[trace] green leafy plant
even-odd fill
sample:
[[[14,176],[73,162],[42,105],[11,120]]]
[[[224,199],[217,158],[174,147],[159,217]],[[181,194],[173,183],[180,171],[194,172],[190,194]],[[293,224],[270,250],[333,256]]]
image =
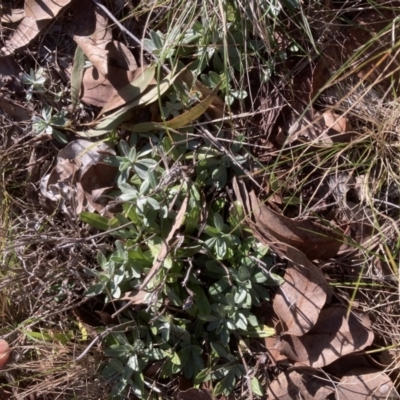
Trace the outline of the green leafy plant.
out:
[[[99,270],[87,270],[95,279],[95,283],[87,289],[86,296],[105,294],[107,301],[115,301],[129,292],[141,293],[139,289],[156,262],[161,264],[155,275],[147,283],[140,307],[135,311],[128,309],[121,312],[121,321],[130,320],[135,327],[134,332],[119,335],[116,341],[114,335],[105,353],[112,358],[104,370],[104,376],[114,383],[113,398],[123,399],[129,391],[144,399],[147,382],[143,369],[155,362],[160,362],[160,378],[170,378],[182,372],[187,378],[199,382],[209,379],[216,382],[214,394],[226,394],[233,390],[236,383],[245,373],[237,348],[237,338],[264,337],[273,334],[273,329],[264,326],[254,311],[261,302],[269,299],[269,287],[281,283],[281,278],[271,272],[272,261],[266,247],[262,246],[240,226],[244,214],[239,204],[228,210],[228,203],[222,199],[214,200],[207,209],[202,211],[202,188],[217,184],[217,190],[226,184],[230,175],[235,172],[227,156],[221,156],[210,148],[193,140],[194,150],[191,145],[176,146],[162,133],[153,137],[154,147],[142,146],[138,151],[138,144],[147,134],[137,135],[128,142],[122,141],[118,144],[119,155],[109,158],[109,162],[119,167],[119,190],[115,195],[122,204],[122,210],[109,219],[90,213],[82,213],[81,218],[95,227],[105,230],[112,228],[111,234],[118,238],[115,242],[115,250],[111,255],[98,254]],[[185,202],[187,208],[179,230],[172,241],[164,247],[180,209]],[[174,161],[174,157],[189,162],[198,157],[195,180],[186,175],[184,165]],[[201,213],[206,213],[206,223],[201,225]],[[234,156],[242,163],[245,159],[239,153]],[[211,341],[213,352],[203,345]],[[219,169],[223,171],[216,175],[211,172]]]
[[[53,115],[53,108],[47,105],[44,105],[42,111],[41,116],[32,116],[33,128],[37,135],[44,133],[51,135],[59,142],[64,144],[69,143],[65,135],[56,128],[63,128],[68,124],[69,120],[67,116],[67,112],[63,110],[58,112]]]
[[[26,98],[29,102],[31,100],[34,93],[44,93],[46,90],[44,86],[46,79],[44,75],[43,76],[44,72],[43,68],[39,68],[37,71],[30,69],[30,74],[24,73],[22,75],[22,79],[24,84],[28,86]]]

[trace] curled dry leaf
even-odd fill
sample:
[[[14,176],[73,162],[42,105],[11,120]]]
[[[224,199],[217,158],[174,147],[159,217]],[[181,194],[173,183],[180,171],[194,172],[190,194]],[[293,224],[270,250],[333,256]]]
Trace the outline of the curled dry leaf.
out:
[[[327,380],[325,375],[324,375],[315,369],[307,369],[293,370],[289,372],[284,372],[279,375],[278,378],[271,383],[268,389],[268,399],[291,400],[297,399],[300,400],[324,400],[334,392],[334,386]]]
[[[247,214],[247,221],[251,227],[255,236],[263,243],[270,246],[275,249],[277,243],[283,243],[295,247],[306,255],[308,259],[325,259],[333,257],[337,254],[344,240],[343,236],[337,232],[322,225],[308,220],[298,221],[294,221],[273,211],[263,203],[259,202],[253,190],[248,192],[243,181],[239,181],[234,177],[233,183],[233,187],[236,196],[243,206]]]
[[[382,371],[378,371],[373,369],[360,368],[351,370],[343,377],[337,386],[336,395],[336,400],[347,400],[349,399],[354,400],[377,399],[385,400],[389,398],[394,388],[393,383],[387,374]]]
[[[273,302],[274,311],[280,318],[286,329],[285,334],[299,336],[304,334],[314,327],[319,317],[321,310],[325,303],[327,298],[327,294],[329,290],[327,282],[320,270],[307,259],[303,253],[293,247],[287,246],[287,258],[291,260],[288,264],[284,278],[285,282],[279,287]]]
[[[42,195],[46,198],[56,203],[60,202],[62,211],[67,215],[73,218],[85,209],[92,211],[101,211],[105,205],[99,198],[105,191],[113,186],[113,182],[117,169],[103,162],[108,155],[116,154],[106,143],[94,143],[80,139],[70,143],[63,149],[59,153],[57,157],[57,164],[49,175],[42,178],[40,186]]]
[[[347,317],[348,309],[341,305],[334,305],[322,310],[319,318],[314,328],[304,335],[300,337],[292,335],[282,335],[278,347],[281,352],[299,365],[310,366],[316,368],[322,367],[331,363],[342,356],[361,350],[372,344],[374,336],[372,332],[369,328],[369,318],[365,315],[359,317],[352,313]]]

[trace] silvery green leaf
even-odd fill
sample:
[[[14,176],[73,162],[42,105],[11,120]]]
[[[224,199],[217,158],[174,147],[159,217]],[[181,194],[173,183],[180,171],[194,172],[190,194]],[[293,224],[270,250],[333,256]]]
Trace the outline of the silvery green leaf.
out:
[[[122,140],[121,140],[118,145],[119,148],[122,154],[129,159],[129,154],[131,149],[129,147],[128,143],[126,141]]]
[[[68,142],[67,137],[61,132],[57,130],[52,128],[52,134],[53,138],[57,140],[59,142],[63,144],[67,144]],[[47,133],[47,130],[46,131]]]

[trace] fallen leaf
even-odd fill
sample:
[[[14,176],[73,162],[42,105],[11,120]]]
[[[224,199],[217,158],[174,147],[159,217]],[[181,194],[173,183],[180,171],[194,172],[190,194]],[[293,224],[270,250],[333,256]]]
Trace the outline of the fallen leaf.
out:
[[[279,287],[273,301],[273,307],[275,312],[280,318],[286,329],[284,333],[297,336],[303,335],[315,326],[319,317],[322,308],[325,304],[329,288],[326,280],[321,271],[306,258],[305,255],[298,250],[287,245],[287,250],[286,254],[288,259],[291,260],[288,264],[284,278],[285,282]]]
[[[263,243],[275,248],[277,243],[283,243],[295,247],[306,255],[308,259],[325,259],[333,257],[337,254],[344,240],[343,236],[335,231],[324,226],[308,220],[296,221],[281,215],[272,210],[263,203],[259,202],[253,190],[248,192],[244,182],[238,180],[234,176],[233,183],[233,188],[237,198],[242,204],[248,216],[246,220],[251,227],[255,236]]]
[[[345,400],[352,399],[350,400],[380,399],[382,400],[390,398],[390,395],[394,388],[393,383],[387,374],[382,371],[378,371],[373,369],[363,368],[351,370],[342,378],[336,388],[336,400]]]
[[[211,400],[213,399],[210,394],[207,390],[192,388],[185,391],[180,391],[177,396],[177,400]]]
[[[350,123],[348,119],[335,113],[331,110],[326,110],[322,115],[325,126],[321,135],[318,137],[318,141],[320,142],[329,144],[341,142],[346,142],[350,141],[355,134],[351,132],[352,128]]]
[[[306,368],[281,373],[276,380],[272,381],[268,388],[268,399],[291,400],[297,399],[300,400],[322,400],[334,393],[335,389],[332,383],[328,381],[324,374],[315,369],[310,368],[304,369]]]
[[[106,78],[109,72],[108,53],[107,46],[112,40],[112,35],[111,31],[108,27],[108,18],[104,11],[98,7],[91,1],[75,1],[73,5],[73,11],[75,18],[75,33],[73,38],[78,45],[83,51],[88,59],[93,65],[101,76]]]
[[[154,78],[155,72],[155,67],[147,68],[141,73],[127,85],[123,87],[115,94],[110,98],[104,106],[99,115],[101,115],[105,113],[113,110],[125,104],[129,103],[139,97],[148,87]]]
[[[287,362],[288,358],[280,353],[279,349],[277,349],[278,339],[277,337],[266,337],[268,338],[264,338],[265,347],[267,351],[268,356],[272,366],[275,366],[280,363]]]
[[[88,104],[98,107],[103,107],[113,96],[117,95],[118,91],[130,83],[134,76],[134,72],[111,66],[108,66],[108,78],[100,74],[96,68],[92,66],[86,69],[83,74],[82,85],[82,91],[81,101]]]
[[[105,198],[100,198],[103,194],[113,188],[115,177],[119,168],[102,162],[98,162],[89,166],[82,174],[80,180],[80,184],[83,192],[86,199],[87,203],[83,202],[81,208],[77,209],[77,215],[85,208],[90,212],[96,211],[101,212],[107,204],[109,200]]]
[[[25,12],[25,16],[32,18],[38,21],[43,20],[47,20],[55,18],[63,8],[71,2],[71,0],[25,0],[24,10]]]
[[[272,381],[268,387],[267,394],[267,399],[291,400],[296,399],[296,395],[299,393],[297,387],[293,388],[289,386],[288,373],[283,371],[277,378]]]
[[[334,305],[322,310],[319,318],[315,326],[307,333],[300,337],[292,335],[282,335],[278,347],[281,352],[299,365],[304,365],[316,368],[322,367],[331,363],[342,356],[361,350],[372,344],[374,335],[369,328],[369,319],[365,314],[359,319],[353,312],[347,317],[348,309],[341,305]]]
[[[220,85],[216,85],[218,86],[203,100],[198,104],[182,114],[170,120],[163,123],[159,123],[147,122],[134,125],[131,126],[127,125],[124,128],[130,131],[139,133],[140,132],[146,132],[150,130],[157,130],[170,128],[171,129],[178,129],[190,124],[193,121],[198,118],[205,113],[212,103],[217,95]]]
[[[155,101],[166,92],[180,74],[175,75],[175,70],[173,70],[156,85],[150,87],[143,94],[127,104],[120,109],[98,121],[95,128],[84,132],[77,132],[80,136],[87,137],[91,137],[103,135],[109,132],[123,122],[129,115],[131,109],[143,105],[149,105],[153,101]]]
[[[114,150],[106,144],[101,142],[94,143],[81,139],[71,142],[57,154],[57,164],[53,169],[50,174],[43,177],[40,183],[41,194],[46,198],[56,203],[60,203],[62,211],[73,219],[84,210],[95,211],[101,212],[105,208],[107,201],[106,199],[102,200],[100,198],[106,190],[112,189],[114,178],[117,172],[117,168],[103,162],[107,156],[115,154]]]
[[[17,9],[3,8],[1,11],[1,22],[6,24],[9,23],[14,23],[18,22],[24,18],[25,17],[25,13],[24,9]]]
[[[108,44],[107,47],[109,64],[111,64],[116,67],[129,71],[136,71],[138,68],[138,66],[135,58],[131,51],[125,44],[119,41],[114,40]]]
[[[30,17],[25,17],[19,24],[17,29],[11,37],[10,39],[5,42],[5,46],[0,50],[4,55],[8,55],[12,54],[16,50],[25,46],[31,42],[39,33],[44,27],[46,27],[50,20],[45,20],[37,21]]]
[[[62,9],[72,1],[70,0],[53,0],[49,1],[35,0],[26,0],[24,8],[25,16],[20,23],[11,38],[5,42],[5,46],[1,49],[4,55],[11,55],[15,50],[25,46],[38,35],[38,34],[51,20],[55,18]]]

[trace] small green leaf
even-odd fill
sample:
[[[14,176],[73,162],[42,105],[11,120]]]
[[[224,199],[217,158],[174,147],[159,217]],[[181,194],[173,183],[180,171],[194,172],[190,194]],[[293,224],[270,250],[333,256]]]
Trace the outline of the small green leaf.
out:
[[[100,283],[90,286],[85,292],[85,296],[92,297],[90,296],[95,296],[100,294],[103,293],[104,290],[106,285],[104,283]]]
[[[264,389],[261,385],[259,381],[256,377],[253,377],[251,380],[251,389],[253,393],[259,396],[264,396]]]
[[[81,212],[79,216],[82,221],[97,229],[107,231],[108,229],[108,224],[109,220],[105,217],[99,215],[99,214],[88,212]]]
[[[222,232],[224,227],[224,221],[222,217],[219,213],[214,213],[213,222],[214,220],[214,225],[219,232]]]
[[[222,395],[229,395],[233,390],[235,386],[236,381],[235,372],[234,370],[230,370],[226,376],[219,382],[216,385],[214,389],[214,394],[215,396]]]
[[[209,368],[205,368],[207,369],[204,369],[198,373],[194,380],[195,385],[196,384],[208,381],[212,378],[212,374]]]

